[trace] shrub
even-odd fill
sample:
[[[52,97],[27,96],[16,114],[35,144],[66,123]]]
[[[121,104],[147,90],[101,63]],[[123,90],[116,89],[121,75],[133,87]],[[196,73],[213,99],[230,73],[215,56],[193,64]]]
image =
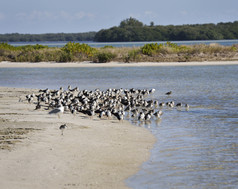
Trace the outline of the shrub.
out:
[[[42,62],[44,58],[45,57],[41,54],[38,54],[34,56],[34,62]]]
[[[59,58],[59,62],[69,62],[73,61],[73,55],[70,53],[69,53],[62,51]]]
[[[90,45],[85,44],[81,44],[72,42],[69,42],[61,49],[65,52],[69,54],[75,55],[76,54],[81,53],[82,55],[86,55],[88,57],[92,57],[96,51],[96,49],[89,46]]]
[[[109,52],[99,52],[98,54],[97,52],[96,59],[95,61],[94,59],[95,62],[104,63],[112,61],[112,59],[116,57],[117,56],[113,53]]]
[[[116,48],[110,45],[104,45],[106,46],[100,48],[104,49],[111,48]]]
[[[16,50],[16,47],[13,46],[8,44],[9,43],[0,43],[0,49],[9,50]]]
[[[31,51],[43,49],[48,48],[50,47],[46,46],[37,44],[35,45],[27,45],[16,47],[15,46],[16,50],[18,50]]]
[[[130,50],[127,55],[123,58],[124,60],[124,62],[128,62],[129,63],[131,61],[135,61],[139,58],[140,54],[139,56],[140,52],[140,50],[136,49],[132,49],[134,50]]]
[[[152,56],[152,53],[159,49],[163,46],[162,44],[158,45],[158,43],[152,43],[148,44],[145,44],[141,49],[143,54],[150,56]]]

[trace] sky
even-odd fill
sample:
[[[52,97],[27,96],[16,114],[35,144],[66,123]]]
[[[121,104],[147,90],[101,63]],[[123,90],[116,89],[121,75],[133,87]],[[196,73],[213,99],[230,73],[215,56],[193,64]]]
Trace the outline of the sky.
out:
[[[107,29],[114,26],[118,26],[122,20],[132,17],[148,25],[152,22],[156,25],[168,25],[199,24],[208,23],[231,22],[238,21],[238,0],[0,0],[0,34],[9,33],[38,34],[45,33],[77,33],[93,31],[98,31],[102,29]]]

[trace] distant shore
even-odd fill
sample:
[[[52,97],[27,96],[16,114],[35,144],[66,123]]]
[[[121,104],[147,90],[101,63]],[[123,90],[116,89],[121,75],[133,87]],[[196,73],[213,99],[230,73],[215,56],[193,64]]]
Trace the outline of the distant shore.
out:
[[[51,68],[58,67],[126,67],[147,66],[196,66],[225,65],[238,65],[238,61],[207,61],[205,62],[148,62],[130,63],[112,62],[106,63],[102,63],[82,62],[70,62],[66,63],[46,62],[35,63],[25,62],[0,62],[0,68],[12,68],[10,67],[21,68],[41,68],[53,67]]]
[[[32,103],[30,104],[25,101],[19,102],[20,97],[23,101],[26,95],[38,92],[37,91],[28,89],[0,87],[0,154],[0,184],[2,188],[7,188],[16,189],[20,188],[29,189],[37,189],[48,188],[52,189],[65,188],[69,189],[80,188],[85,188],[96,189],[101,188],[108,189],[115,188],[119,189],[128,188],[125,184],[125,179],[137,172],[142,163],[148,159],[150,154],[150,150],[155,142],[155,137],[146,129],[134,126],[127,121],[120,122],[114,119],[100,119],[95,116],[91,119],[82,114],[73,115],[66,113],[59,118],[55,115],[49,115],[47,110],[34,110],[36,105]],[[59,126],[65,123],[69,126],[62,137]]]

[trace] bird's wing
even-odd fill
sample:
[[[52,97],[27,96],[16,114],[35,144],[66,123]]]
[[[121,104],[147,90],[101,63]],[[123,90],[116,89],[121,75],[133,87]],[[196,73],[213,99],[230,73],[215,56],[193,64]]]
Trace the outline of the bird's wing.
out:
[[[51,111],[50,110],[49,114],[56,114],[60,112],[60,109],[55,109]]]

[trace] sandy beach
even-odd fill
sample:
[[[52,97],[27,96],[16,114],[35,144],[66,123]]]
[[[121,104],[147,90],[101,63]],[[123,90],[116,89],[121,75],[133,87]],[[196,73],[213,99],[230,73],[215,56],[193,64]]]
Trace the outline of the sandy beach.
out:
[[[96,116],[91,119],[82,114],[73,115],[68,113],[63,114],[59,119],[57,115],[49,115],[47,110],[35,110],[35,104],[30,104],[25,101],[19,103],[19,98],[24,99],[26,95],[37,91],[25,89],[0,87],[0,173],[0,184],[1,188],[21,189],[33,188],[37,189],[46,188],[54,189],[65,188],[69,189],[74,188],[127,188],[124,182],[126,178],[136,173],[143,162],[148,160],[151,149],[155,142],[154,136],[146,129],[134,126],[126,121],[120,122],[115,119],[105,120],[100,120]],[[41,66],[46,64],[16,63],[9,63],[1,62],[0,67],[33,66]],[[67,122],[68,128],[62,136],[58,126]],[[58,63],[47,64],[49,66],[58,66]],[[70,65],[82,65],[78,64],[70,63]]]
[[[107,63],[101,63],[81,62],[70,62],[66,63],[46,62],[35,63],[27,62],[0,62],[0,68],[21,67],[25,67],[25,68],[29,67],[34,67],[38,68],[45,67],[72,67],[122,67],[151,66],[192,66],[221,65],[237,65],[238,61],[208,61],[204,62],[150,62],[130,63],[113,62]]]

